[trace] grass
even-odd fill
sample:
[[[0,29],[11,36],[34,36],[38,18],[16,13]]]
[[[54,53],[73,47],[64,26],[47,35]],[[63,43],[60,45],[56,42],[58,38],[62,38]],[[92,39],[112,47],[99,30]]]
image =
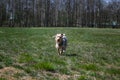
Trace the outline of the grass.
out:
[[[1,70],[0,76],[0,80],[5,80],[10,78],[5,76],[11,75],[9,74],[5,74],[4,68],[8,67],[12,67],[19,70],[23,71],[24,72],[14,73],[12,77],[16,79],[23,79],[21,78],[27,76],[31,77],[27,79],[32,80],[33,79],[38,80],[40,79],[45,80],[45,79],[52,80],[95,80],[93,79],[100,80],[119,80],[120,78],[120,48],[120,30],[118,29],[113,29],[105,28],[107,29],[87,28],[0,28],[0,72]],[[64,54],[60,56],[58,55],[56,50],[55,48],[55,44],[54,39],[51,37],[57,33],[64,33],[67,35],[68,41],[68,45],[67,52]],[[9,69],[8,72],[10,71]]]
[[[2,78],[0,78],[0,80],[6,80],[8,79]]]

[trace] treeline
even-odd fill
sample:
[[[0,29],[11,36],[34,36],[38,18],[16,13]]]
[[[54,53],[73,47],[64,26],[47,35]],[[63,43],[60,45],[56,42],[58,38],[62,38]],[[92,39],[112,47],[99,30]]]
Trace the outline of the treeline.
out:
[[[5,26],[5,27],[9,26],[10,27],[56,27],[60,26],[64,27],[99,27],[119,27],[120,25],[120,0],[112,0],[108,2],[107,2],[104,0],[0,0],[0,25],[1,27]]]

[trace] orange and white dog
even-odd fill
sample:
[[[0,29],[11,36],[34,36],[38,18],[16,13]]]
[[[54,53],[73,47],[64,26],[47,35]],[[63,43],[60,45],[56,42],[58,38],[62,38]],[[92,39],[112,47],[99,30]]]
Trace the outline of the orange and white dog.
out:
[[[57,50],[59,55],[63,53],[64,52],[65,52],[67,45],[67,39],[65,34],[55,34],[57,35],[53,36],[55,39],[56,45],[55,46]]]

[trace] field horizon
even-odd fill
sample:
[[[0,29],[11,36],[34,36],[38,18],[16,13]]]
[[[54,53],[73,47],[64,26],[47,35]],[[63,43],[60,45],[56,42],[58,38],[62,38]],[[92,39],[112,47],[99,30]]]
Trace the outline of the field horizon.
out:
[[[45,27],[39,28],[2,28],[4,27],[0,28],[0,80],[119,80],[120,78],[120,48],[120,29],[100,28],[71,28],[67,27],[63,28],[64,27],[52,28],[43,28]],[[57,33],[65,33],[68,39],[68,44],[67,51],[62,55],[58,55],[58,54],[55,48],[55,43],[54,38],[51,37]]]

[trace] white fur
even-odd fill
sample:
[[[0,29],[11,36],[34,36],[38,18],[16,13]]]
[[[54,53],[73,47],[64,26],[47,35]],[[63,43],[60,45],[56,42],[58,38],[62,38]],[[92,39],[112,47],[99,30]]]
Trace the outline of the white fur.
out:
[[[63,42],[66,38],[67,41],[66,35],[65,37],[65,34],[55,34],[57,35],[53,36],[55,38],[55,42],[56,42],[55,46],[58,51],[59,54],[63,54],[61,53],[65,52],[66,46],[61,45],[60,47],[60,45],[61,39]],[[64,46],[64,50],[63,48]]]

